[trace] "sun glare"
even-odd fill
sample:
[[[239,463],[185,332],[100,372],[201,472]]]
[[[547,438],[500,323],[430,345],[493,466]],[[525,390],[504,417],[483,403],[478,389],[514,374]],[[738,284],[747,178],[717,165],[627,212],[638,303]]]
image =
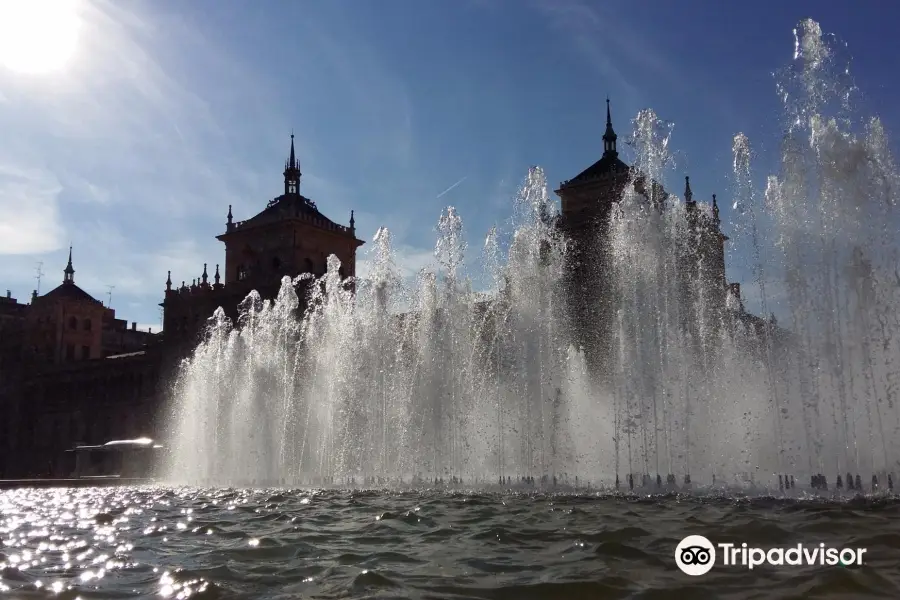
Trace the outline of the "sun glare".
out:
[[[79,23],[74,0],[0,0],[0,65],[17,72],[31,74],[40,74],[55,71],[64,67],[74,53],[78,39]]]

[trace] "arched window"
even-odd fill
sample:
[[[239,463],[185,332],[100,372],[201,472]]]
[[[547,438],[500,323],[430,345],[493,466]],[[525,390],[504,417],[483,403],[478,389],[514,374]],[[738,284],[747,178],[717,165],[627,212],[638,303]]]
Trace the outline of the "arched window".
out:
[[[85,319],[83,325],[85,331],[91,331],[92,327],[92,324],[90,319]]]
[[[237,269],[237,278],[239,281],[244,280],[246,279],[248,274],[247,271],[246,267],[243,265],[239,265]]]
[[[74,330],[77,329],[77,321],[76,317],[72,316],[74,317],[70,317],[69,322],[69,328]]]

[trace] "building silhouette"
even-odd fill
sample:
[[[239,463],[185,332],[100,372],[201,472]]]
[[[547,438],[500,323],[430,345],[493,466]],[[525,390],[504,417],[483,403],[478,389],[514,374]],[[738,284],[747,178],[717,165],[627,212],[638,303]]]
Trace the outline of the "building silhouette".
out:
[[[138,330],[136,324],[117,318],[115,311],[94,298],[75,283],[75,273],[71,248],[61,284],[42,296],[35,290],[29,304],[20,303],[8,292],[0,301],[0,478],[36,476],[65,475],[60,469],[63,451],[82,441],[97,441],[139,433],[155,414],[158,395],[158,354],[153,351],[159,334]]]
[[[213,277],[209,276],[205,264],[201,276],[187,285],[173,286],[170,272],[167,280],[164,301],[164,339],[172,355],[181,355],[193,348],[208,319],[218,307],[222,307],[227,315],[236,323],[240,304],[252,290],[258,291],[263,298],[276,298],[284,276],[295,277],[305,272],[320,277],[326,272],[328,257],[333,254],[341,261],[340,274],[342,278],[356,276],[356,250],[364,243],[356,237],[353,211],[348,226],[338,224],[321,213],[315,202],[300,193],[301,175],[300,164],[295,155],[294,140],[291,134],[290,154],[285,164],[283,193],[271,200],[263,210],[247,220],[234,221],[231,205],[228,209],[225,232],[216,237],[225,245],[224,277],[217,263]],[[301,293],[301,303],[306,295]]]

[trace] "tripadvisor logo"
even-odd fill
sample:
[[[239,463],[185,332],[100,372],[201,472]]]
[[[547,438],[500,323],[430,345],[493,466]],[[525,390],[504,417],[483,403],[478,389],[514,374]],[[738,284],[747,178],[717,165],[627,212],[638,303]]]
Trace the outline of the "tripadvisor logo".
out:
[[[692,576],[698,576],[706,574],[715,565],[716,552],[715,547],[705,536],[691,535],[683,539],[676,548],[675,555],[676,563],[683,572]]]
[[[675,561],[680,570],[691,576],[699,576],[708,573],[717,562],[717,553],[720,558],[719,565],[731,567],[739,566],[751,569],[761,565],[782,566],[859,566],[863,564],[863,556],[867,550],[859,548],[842,548],[828,547],[823,543],[813,546],[805,546],[801,544],[786,548],[774,548],[766,549],[751,547],[747,544],[721,543],[715,545],[703,536],[692,535],[681,540],[675,551]]]

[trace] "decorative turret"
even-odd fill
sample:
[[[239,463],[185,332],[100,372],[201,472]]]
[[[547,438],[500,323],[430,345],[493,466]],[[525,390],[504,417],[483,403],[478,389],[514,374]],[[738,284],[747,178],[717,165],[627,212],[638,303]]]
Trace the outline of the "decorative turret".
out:
[[[712,210],[714,223],[717,228],[721,222],[720,220],[719,209],[717,202],[716,194],[712,194]]]
[[[207,268],[207,264],[205,263],[204,262],[203,274],[202,272],[201,281],[203,286],[206,286],[208,282]]]
[[[693,195],[690,185],[689,176],[685,176],[685,189],[684,194],[685,202],[689,205],[693,203],[692,199]]]
[[[233,220],[232,209],[232,205],[229,205],[229,207],[227,217],[227,222],[226,229],[229,231],[233,229],[234,225]]]
[[[350,220],[349,224],[351,232],[355,232],[355,225],[354,210],[351,210]]]
[[[616,145],[617,137],[616,133],[614,131],[611,120],[610,101],[607,96],[607,112],[606,129],[602,139],[604,142],[604,157],[610,157],[614,158],[618,156]]]
[[[214,284],[217,286],[221,285],[220,284],[220,279],[219,266],[217,263],[214,278]]]
[[[67,267],[64,270],[64,277],[63,284],[74,284],[74,275],[75,271],[73,267],[72,260],[72,246],[70,245]]]
[[[285,162],[284,179],[284,195],[291,195],[299,194],[299,183],[301,174],[300,170],[299,161],[295,160],[294,135],[292,132],[291,137],[291,143],[289,159]]]
[[[171,275],[171,271],[168,271],[168,273],[166,283],[166,291],[171,291],[172,287]]]

